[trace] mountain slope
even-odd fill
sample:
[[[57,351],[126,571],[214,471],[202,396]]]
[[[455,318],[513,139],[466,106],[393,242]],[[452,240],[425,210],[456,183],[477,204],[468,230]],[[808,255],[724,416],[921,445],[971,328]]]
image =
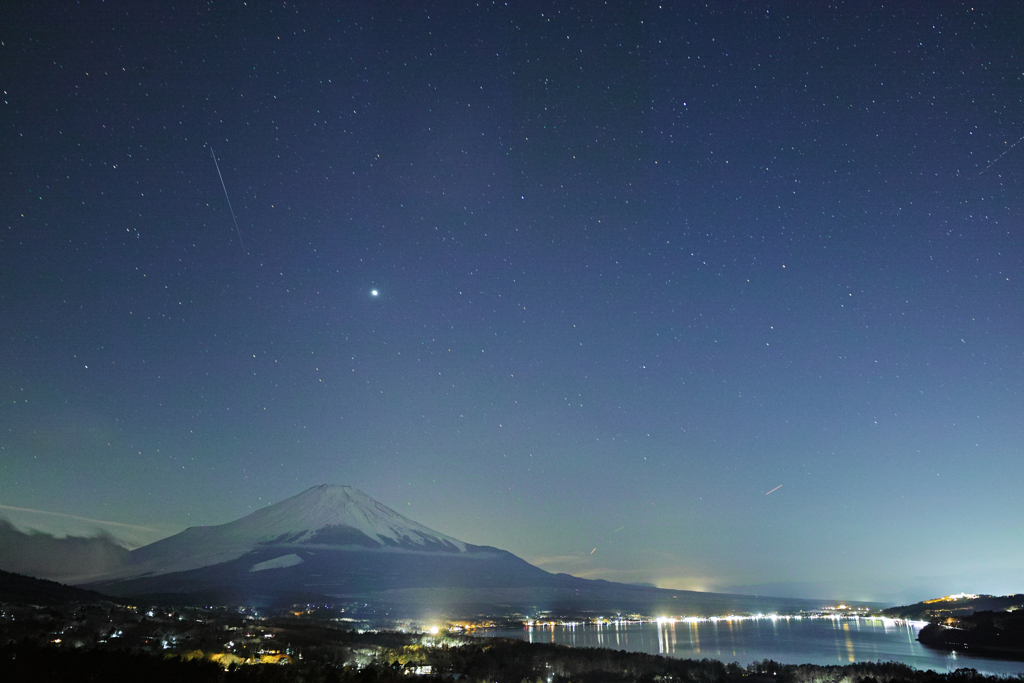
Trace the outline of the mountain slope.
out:
[[[179,534],[131,552],[129,564],[87,587],[117,596],[178,596],[185,602],[190,595],[201,601],[243,602],[251,605],[287,601],[298,595],[368,600],[401,608],[422,607],[486,611],[497,606],[523,612],[530,606],[545,609],[589,609],[652,613],[655,609],[675,614],[721,614],[729,612],[792,612],[817,606],[811,601],[711,594],[618,584],[549,573],[501,549],[464,543],[408,519],[352,487],[322,485],[225,525],[190,528]]]
[[[346,486],[320,485],[235,521],[215,526],[191,527],[176,535],[132,551],[127,565],[105,578],[127,578],[132,576],[165,574],[191,570],[232,561],[261,548],[310,547],[333,547],[400,548],[425,551],[466,552],[466,544],[437,532],[406,518],[356,489]]]

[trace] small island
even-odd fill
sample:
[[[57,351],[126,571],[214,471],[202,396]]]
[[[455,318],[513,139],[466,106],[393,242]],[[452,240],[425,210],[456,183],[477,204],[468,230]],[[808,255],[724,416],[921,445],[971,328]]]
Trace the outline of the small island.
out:
[[[936,649],[1004,659],[1024,660],[1024,594],[1002,596],[958,594],[885,610],[884,614],[890,617],[926,621],[930,622],[920,631],[918,639],[925,646]]]

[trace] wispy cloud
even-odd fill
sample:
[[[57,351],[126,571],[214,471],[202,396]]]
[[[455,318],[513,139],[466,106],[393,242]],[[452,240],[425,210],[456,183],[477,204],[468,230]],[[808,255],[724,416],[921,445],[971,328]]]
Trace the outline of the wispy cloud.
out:
[[[8,510],[26,513],[46,515],[81,521],[118,528],[122,528],[155,533],[159,533],[157,530],[147,527],[117,522],[107,521],[55,512],[42,510],[11,506],[0,504],[0,509]]]
[[[21,574],[55,580],[70,581],[81,580],[106,573],[126,563],[130,552],[105,534],[92,537],[78,537],[72,536],[61,538],[37,531],[27,533],[20,531],[7,521],[0,518],[0,569]]]

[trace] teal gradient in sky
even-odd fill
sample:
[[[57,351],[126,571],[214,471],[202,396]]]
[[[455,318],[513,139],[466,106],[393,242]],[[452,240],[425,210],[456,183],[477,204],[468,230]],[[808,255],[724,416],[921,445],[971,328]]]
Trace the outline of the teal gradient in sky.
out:
[[[0,9],[0,63],[6,76],[0,124],[0,504],[174,533],[189,525],[224,523],[320,483],[351,484],[418,522],[470,543],[499,546],[554,572],[684,588],[770,590],[811,597],[914,600],[955,592],[1020,593],[1023,574],[1024,383],[1024,172],[1021,9],[1014,4],[839,5],[803,3],[703,4],[186,3],[172,8],[89,2],[57,8]],[[55,516],[38,515],[21,526],[79,533]]]

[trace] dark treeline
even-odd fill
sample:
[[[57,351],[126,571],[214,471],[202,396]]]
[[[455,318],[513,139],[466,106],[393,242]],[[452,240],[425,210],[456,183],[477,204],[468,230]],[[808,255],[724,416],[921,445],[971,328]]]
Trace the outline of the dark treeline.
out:
[[[19,644],[10,643],[0,646],[0,678],[7,682],[18,683],[33,681],[62,682],[92,681],[166,683],[188,682],[203,683],[224,680],[222,668],[211,662],[163,658],[147,653],[105,649],[78,650],[53,646],[43,646],[26,641]]]
[[[23,641],[0,646],[0,679],[13,683],[24,681],[107,681],[258,683],[447,683],[456,681],[468,683],[719,683],[1024,683],[1024,677],[1007,678],[984,676],[969,668],[946,674],[919,671],[899,663],[864,663],[841,666],[783,665],[768,660],[745,667],[712,660],[681,660],[651,655],[601,649],[586,649],[495,639],[475,639],[456,644],[431,647],[408,645],[379,650],[375,659],[361,667],[317,656],[315,648],[291,665],[250,665],[225,668],[207,660],[185,660],[179,657],[110,649],[77,650]],[[431,675],[414,675],[414,666],[432,666]]]

